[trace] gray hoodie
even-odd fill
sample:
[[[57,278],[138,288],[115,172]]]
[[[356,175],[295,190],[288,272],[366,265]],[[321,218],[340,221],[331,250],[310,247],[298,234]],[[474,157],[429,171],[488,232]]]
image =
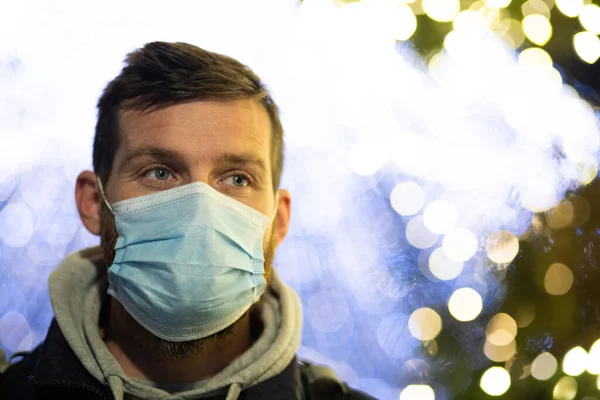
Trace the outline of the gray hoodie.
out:
[[[107,275],[99,247],[94,247],[69,255],[49,278],[50,297],[56,320],[66,340],[87,371],[100,382],[109,385],[116,400],[122,400],[125,393],[141,399],[195,399],[212,395],[219,391],[227,390],[227,400],[236,400],[241,391],[280,374],[293,359],[299,347],[302,327],[302,315],[301,304],[297,294],[274,274],[272,286],[279,298],[267,293],[259,310],[264,328],[259,338],[248,350],[215,376],[203,381],[182,385],[157,384],[127,377],[100,337],[98,324],[102,301],[108,286]]]

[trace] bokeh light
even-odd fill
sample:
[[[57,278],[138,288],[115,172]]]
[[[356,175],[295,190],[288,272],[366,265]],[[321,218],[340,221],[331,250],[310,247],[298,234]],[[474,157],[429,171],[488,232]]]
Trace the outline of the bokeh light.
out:
[[[445,22],[452,21],[457,14],[459,13],[460,9],[460,0],[423,0],[422,5],[423,9],[428,16],[432,19],[439,22]]]
[[[497,367],[492,367],[485,371],[481,378],[480,382],[480,386],[482,390],[486,393],[491,396],[500,396],[504,394],[510,387],[511,383],[511,379],[509,374],[504,368],[495,366]]]
[[[579,20],[584,29],[596,35],[600,34],[600,7],[594,4],[586,4],[579,15]]]
[[[474,320],[480,314],[483,307],[483,301],[480,294],[472,288],[460,288],[453,292],[448,302],[449,311],[454,318],[460,321],[465,322]]]
[[[437,312],[430,308],[419,308],[412,313],[409,318],[408,325],[409,330],[413,337],[423,341],[433,340],[440,332],[442,328],[442,322],[441,318]]]
[[[545,352],[540,354],[536,357],[532,363],[531,370],[531,374],[535,379],[543,381],[551,378],[556,372],[558,368],[558,363],[556,359],[550,352]]]
[[[578,16],[582,11],[584,7],[584,0],[555,0],[556,6],[565,16],[573,18]]]
[[[574,219],[575,211],[573,206],[571,202],[567,199],[563,199],[560,203],[550,210],[546,212],[545,218],[547,223],[550,228],[555,229],[561,229],[571,225]]]
[[[592,64],[596,62],[600,56],[600,39],[594,34],[589,32],[583,31],[585,32],[580,32],[574,35],[573,40],[574,48],[577,54],[581,59],[587,63]]]
[[[429,270],[434,277],[441,280],[451,280],[456,278],[462,271],[464,266],[464,262],[459,262],[449,259],[445,254],[443,248],[436,248],[431,254],[429,258]]]
[[[421,249],[425,249],[433,246],[438,240],[438,235],[430,231],[425,225],[423,216],[419,215],[411,219],[406,226],[406,237],[409,243],[416,248]]]
[[[487,5],[491,7],[498,8],[504,8],[509,6],[512,0],[485,0]]]
[[[455,228],[448,232],[444,237],[442,241],[442,246],[447,257],[454,261],[461,262],[469,260],[476,252],[478,246],[477,239],[471,231],[465,228]]]
[[[578,376],[582,374],[587,368],[588,364],[588,353],[581,346],[577,346],[566,353],[564,357],[562,366],[565,374],[572,376]]]
[[[569,291],[573,284],[573,273],[567,266],[561,263],[553,263],[548,269],[545,274],[544,283],[545,288],[548,293],[556,296],[563,295]]]
[[[489,321],[486,330],[487,340],[494,345],[499,346],[503,346],[507,345],[513,341],[517,334],[517,325],[514,319],[509,315],[505,313],[498,313]]]
[[[492,343],[487,339],[484,345],[484,353],[486,357],[492,361],[497,362],[504,362],[512,358],[515,354],[517,349],[516,347],[516,343],[514,340],[507,344],[499,346]]]
[[[430,386],[426,385],[409,385],[403,389],[400,395],[400,400],[435,400],[435,392]]]
[[[539,14],[544,16],[545,18],[550,19],[551,15],[551,11],[549,5],[543,0],[526,0],[521,6],[521,10],[524,17],[534,14]]]
[[[511,263],[518,253],[519,249],[519,241],[517,237],[508,231],[503,230],[501,231],[495,232],[489,235],[486,244],[486,250],[488,258],[493,261],[500,264]]]
[[[0,240],[10,247],[23,247],[29,242],[34,232],[34,222],[31,210],[25,203],[17,203],[15,204],[9,204],[0,210]]]
[[[423,206],[425,201],[425,194],[422,188],[417,183],[410,181],[399,183],[393,188],[390,197],[390,201],[393,209],[399,214],[405,216],[415,215]]]
[[[578,387],[577,380],[570,376],[565,376],[560,379],[556,384],[553,391],[553,398],[556,400],[572,400],[576,398]]]
[[[552,35],[552,26],[549,21],[545,16],[538,14],[533,14],[525,17],[522,22],[522,26],[526,37],[533,43],[539,46],[544,46],[550,39]]]
[[[588,360],[587,371],[591,374],[596,374],[596,375],[600,374],[600,339],[592,344],[588,356]]]
[[[417,20],[415,15],[411,8],[404,4],[400,4],[397,8],[395,12],[395,26],[396,28],[394,36],[396,40],[404,41],[409,39],[413,35],[417,28]]]
[[[458,213],[456,207],[450,202],[446,200],[436,200],[427,205],[423,214],[424,222],[425,226],[432,232],[438,234],[445,234],[451,229],[455,227],[458,222]]]
[[[518,56],[518,62],[520,67],[525,68],[529,68],[544,69],[553,67],[553,63],[552,59],[548,53],[543,49],[535,47],[531,47],[520,52]]]
[[[589,220],[591,213],[591,207],[588,201],[584,197],[576,195],[572,195],[569,199],[571,203],[574,208],[574,218],[571,224],[575,227],[581,227]]]

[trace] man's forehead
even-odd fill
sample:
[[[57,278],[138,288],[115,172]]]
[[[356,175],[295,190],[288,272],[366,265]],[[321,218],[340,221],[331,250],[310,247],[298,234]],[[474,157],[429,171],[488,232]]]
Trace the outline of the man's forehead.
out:
[[[178,150],[183,153],[202,152],[238,154],[258,153],[266,157],[269,153],[271,137],[271,123],[264,107],[254,100],[235,100],[233,101],[197,101],[170,106],[147,112],[136,110],[127,110],[122,113],[120,127],[122,139],[121,153],[124,155],[148,147]]]

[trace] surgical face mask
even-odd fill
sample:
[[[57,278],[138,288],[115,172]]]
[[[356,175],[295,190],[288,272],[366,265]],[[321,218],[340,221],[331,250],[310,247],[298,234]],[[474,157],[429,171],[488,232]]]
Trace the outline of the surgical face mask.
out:
[[[119,301],[131,316],[146,329],[159,338],[175,342],[187,341],[207,337],[224,329],[236,321],[258,300],[265,289],[263,241],[266,230],[276,216],[277,204],[271,218],[221,193],[204,183],[196,182],[161,192],[117,202],[111,206],[106,199],[100,180],[97,181],[105,203],[114,214],[118,238],[115,245],[115,259],[108,271],[109,284],[108,293]]]

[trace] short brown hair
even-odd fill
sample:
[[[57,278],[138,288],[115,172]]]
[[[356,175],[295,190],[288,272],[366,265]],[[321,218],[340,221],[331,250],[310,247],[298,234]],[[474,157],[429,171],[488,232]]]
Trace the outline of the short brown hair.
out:
[[[116,152],[120,144],[119,120],[121,112],[126,109],[138,109],[144,111],[197,100],[224,100],[255,99],[265,107],[271,122],[271,157],[273,190],[279,189],[283,165],[283,131],[279,116],[279,111],[270,94],[258,76],[249,68],[233,58],[205,50],[191,44],[183,43],[151,42],[127,55],[124,66],[119,75],[108,84],[98,102],[98,116],[93,147],[93,165],[94,171],[105,185],[110,175]]]

